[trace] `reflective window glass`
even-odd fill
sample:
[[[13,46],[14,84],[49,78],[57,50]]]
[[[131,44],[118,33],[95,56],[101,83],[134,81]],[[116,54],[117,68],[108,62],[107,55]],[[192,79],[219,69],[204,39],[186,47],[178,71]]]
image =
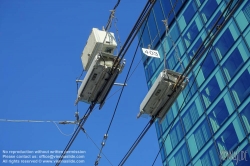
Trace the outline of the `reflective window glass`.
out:
[[[158,139],[161,137],[162,133],[161,126],[157,120],[155,123],[155,125]]]
[[[142,39],[143,43],[143,47],[147,48],[149,43],[150,45],[151,43],[151,42],[149,34],[148,27],[147,26],[144,28],[145,24],[144,22],[141,28],[141,34],[143,32]],[[144,29],[144,33],[143,30],[143,28]]]
[[[201,60],[201,64],[203,61],[202,67],[200,63],[198,67],[195,71],[195,74],[196,76],[198,72],[197,80],[196,78],[198,85],[199,86],[206,80],[213,70],[217,64],[217,61],[214,53],[212,49],[210,52],[206,53],[207,54],[208,54],[204,62],[203,63],[204,58],[202,59]]]
[[[225,86],[225,82],[222,81],[224,80],[221,73],[219,72],[217,72],[215,76],[212,77],[212,78],[206,86],[202,91],[201,94],[206,107],[206,108],[210,106],[210,105],[215,99],[224,87]]]
[[[199,125],[197,129],[193,132],[188,139],[188,143],[190,148],[191,156],[194,157],[197,152],[202,148],[209,139],[211,137],[211,133],[206,119],[204,119],[204,121],[200,124]]]
[[[214,45],[216,50],[217,56],[218,54],[219,59],[222,59],[224,56],[233,45],[237,38],[238,38],[239,34],[239,32],[234,22],[232,22],[229,27],[225,30],[221,37],[219,37],[219,38],[215,45]]]
[[[167,62],[167,67],[172,70],[173,70],[175,66],[178,62],[176,55],[176,54],[175,50],[172,50],[172,51],[168,57],[166,61],[167,61],[166,64]]]
[[[177,42],[176,41],[179,37],[180,35],[178,27],[176,23],[173,25],[172,26],[169,31],[169,35],[170,35],[173,41],[171,41],[173,45],[173,42]]]
[[[147,44],[150,44],[152,49],[153,48],[154,48],[156,44],[159,40],[158,30],[157,29],[155,20],[153,12],[151,12],[148,20],[148,25],[151,25],[147,27],[149,27],[149,31],[151,36],[151,42]]]
[[[186,144],[184,144],[176,153],[173,158],[171,158],[168,164],[168,165],[175,166],[173,165],[180,166],[187,165],[188,161],[189,163],[190,158]]]
[[[243,120],[248,133],[250,133],[250,103],[248,103],[246,107],[245,105],[245,108],[242,110],[241,115]]]
[[[181,139],[182,139],[183,135],[182,127],[180,122],[177,122],[172,129],[170,133],[170,137],[173,148],[174,147],[178,144]]]
[[[169,0],[161,0],[161,2],[163,10],[165,17],[166,18],[167,18],[169,13],[172,8],[171,4]],[[173,21],[174,16],[175,15],[171,14],[168,19],[168,23],[171,23],[172,19]]]
[[[174,9],[175,13],[179,13],[178,12],[182,5],[182,1],[180,0],[169,0],[171,5]],[[170,14],[173,15],[173,14],[174,13]]]
[[[163,132],[165,132],[165,130],[169,127],[176,115],[175,111],[174,110],[174,106],[175,108],[176,104],[173,104],[173,105],[169,111],[166,115],[166,116],[162,122]]]
[[[236,117],[236,119],[230,124],[226,127],[226,128],[220,135],[216,140],[217,145],[219,149],[219,152],[231,151],[238,146],[238,145],[242,140],[244,137],[244,131],[242,131],[243,128],[240,121],[238,117]],[[220,156],[223,157],[227,157],[225,156]]]
[[[208,116],[211,126],[213,130],[213,132],[216,132],[223,124],[227,119],[232,112],[234,111],[234,107],[233,102],[231,98],[229,93],[226,93],[226,95],[218,101],[218,103],[212,108],[210,109],[212,110],[208,115]]]
[[[163,148],[162,145],[164,140],[162,138],[159,142],[159,147],[161,147],[162,147],[160,153],[161,155],[162,160],[164,160],[166,157],[165,149],[163,145]]]
[[[217,12],[214,17],[213,15],[207,23],[206,22],[207,26],[206,26],[208,31],[210,32],[221,15],[225,7],[224,3],[223,6],[218,12],[217,10]],[[222,16],[218,23],[217,24],[217,25],[221,25],[223,23],[224,17],[225,16]],[[214,31],[217,29],[215,28],[212,30]]]
[[[220,161],[218,156],[219,156],[214,145],[212,143],[212,145],[209,149],[208,148],[205,152],[200,158],[194,165],[195,166],[215,166],[220,164]]]
[[[205,24],[210,18],[213,14],[217,8],[220,2],[221,1],[208,0],[201,10],[201,14],[202,18],[204,20]]]
[[[180,28],[181,32],[182,32],[193,17],[196,11],[196,7],[194,2],[191,2],[180,16],[178,20],[178,21]]]
[[[242,42],[234,49],[228,58],[222,66],[223,68],[223,70],[228,81],[230,81],[233,77],[239,70],[243,65],[245,61],[249,58],[250,54],[244,42]]]
[[[175,161],[177,166],[180,166],[187,165],[188,161],[189,163],[190,158],[188,152],[188,150],[186,144],[183,145],[183,146],[178,152],[175,156]]]
[[[233,95],[237,104],[237,105],[241,105],[240,104],[247,96],[249,96],[250,92],[250,67],[248,67],[241,75],[236,81],[231,88]]]
[[[185,102],[188,102],[193,96],[197,90],[197,86],[195,80],[194,81],[194,76],[192,75],[188,77],[189,79],[189,81],[187,85],[183,91],[183,93],[182,91],[184,97],[186,98]],[[191,87],[191,91],[190,89]]]
[[[204,32],[200,32],[203,34],[199,35],[199,37],[198,38],[190,48],[188,51],[188,56],[189,54],[190,59],[192,59],[194,55],[195,55],[202,43],[206,37],[206,33]]]
[[[246,42],[248,45],[249,48],[250,46],[250,31],[245,37]]]
[[[235,16],[237,24],[239,25],[241,31],[244,31],[247,26],[249,25],[250,21],[250,1],[248,1],[244,6],[240,12]]]
[[[226,152],[228,151],[222,151],[220,155],[222,159],[223,158],[225,158],[221,161],[223,162],[223,166],[249,166],[250,164],[250,145],[248,141],[249,140],[246,140],[238,146],[237,145],[237,149],[235,149],[232,151]]]
[[[160,2],[160,0],[157,0],[155,3],[154,7],[153,8],[153,9],[157,23],[158,31],[159,29],[160,37],[165,31],[165,27],[162,21],[163,20],[166,18],[164,17]]]
[[[185,131],[188,132],[195,123],[199,117],[200,117],[203,112],[203,111],[200,99],[198,96],[193,103],[189,107],[182,116],[182,120]]]
[[[198,6],[199,7],[203,4],[205,0],[196,0],[196,3]]]
[[[198,15],[187,29],[183,36],[185,43],[188,49],[189,45],[190,46],[197,36],[199,32],[202,28],[203,25],[201,21],[199,16]]]

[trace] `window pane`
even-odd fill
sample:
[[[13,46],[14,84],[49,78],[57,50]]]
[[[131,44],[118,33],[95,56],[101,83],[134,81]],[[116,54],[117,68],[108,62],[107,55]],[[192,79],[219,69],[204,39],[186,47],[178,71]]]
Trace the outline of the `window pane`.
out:
[[[185,112],[185,114],[183,114],[182,119],[183,125],[185,129],[186,133],[188,132],[195,123],[199,117],[200,117],[203,112],[203,111],[200,99],[198,96],[193,103],[189,107]]]
[[[171,142],[173,147],[174,147],[178,144],[181,139],[182,139],[183,135],[182,127],[180,121],[179,123],[178,121],[172,129],[170,133]]]
[[[188,49],[189,45],[190,46],[197,36],[199,32],[202,28],[203,25],[201,21],[199,16],[198,15],[188,28],[186,32],[185,32],[183,36],[184,38],[185,43]]]
[[[199,66],[195,71],[195,74],[196,76],[198,72],[197,80],[196,78],[198,85],[199,86],[206,80],[213,70],[217,64],[217,61],[214,53],[212,49],[208,54],[203,64],[202,65],[202,67],[200,63]],[[202,64],[202,62],[204,58],[201,61]],[[207,54],[206,52],[205,54]],[[199,67],[201,66],[201,68]]]
[[[242,102],[248,95],[249,97],[250,91],[250,67],[247,68],[237,80],[231,88],[233,95],[238,106]]]
[[[165,27],[162,21],[163,20],[166,18],[164,17],[160,2],[161,1],[157,0],[155,3],[154,7],[153,8],[153,9],[157,23],[158,28],[160,35],[161,36],[165,31]]]
[[[220,152],[231,151],[238,146],[238,145],[242,140],[245,136],[244,131],[242,131],[243,128],[240,121],[238,117],[230,124],[229,125],[216,140],[216,142]],[[222,155],[221,157],[223,157]]]
[[[207,23],[207,30],[210,32],[215,24],[217,20],[218,20],[222,13],[225,7],[225,5],[223,5],[221,9],[218,11],[217,11],[216,15],[211,17],[209,21]],[[218,25],[221,25],[224,19],[224,17],[223,15],[218,23]]]
[[[151,42],[149,43],[147,43],[151,45],[151,48],[154,48],[156,44],[159,40],[158,30],[157,29],[155,20],[153,12],[151,12],[149,17],[148,24],[149,25],[151,25],[147,27],[149,27],[149,31],[151,36]],[[145,44],[147,44],[146,42]]]
[[[232,52],[230,56],[225,62],[222,67],[223,67],[223,70],[228,81],[230,81],[233,77],[239,70],[243,65],[246,60],[247,60],[250,54],[244,42],[241,42],[238,47],[237,46],[233,52]]]
[[[169,32],[169,33],[171,36],[172,39],[175,43],[176,41],[180,35],[178,27],[176,23],[173,25],[172,26]],[[173,43],[172,41],[172,46],[173,44]]]
[[[175,155],[174,158],[171,159],[169,163],[169,165],[171,165],[172,166],[173,164],[177,166],[180,166],[187,165],[187,163],[188,163],[190,159],[186,144],[184,144],[178,151]]]
[[[234,22],[231,23],[231,24],[225,31],[216,43],[215,46],[216,51],[219,58],[220,59],[222,59],[227,52],[232,46],[238,37],[239,36],[239,32]]]
[[[194,79],[194,76],[192,75],[190,76],[189,77],[189,81],[186,87],[185,88],[182,93],[184,97],[184,99],[186,98],[185,102],[188,102],[193,96],[196,92],[197,91],[197,87],[196,83]],[[192,88],[191,90],[189,89]],[[187,99],[186,97],[187,95]]]
[[[245,31],[243,30],[249,25],[250,21],[250,12],[249,14],[250,8],[250,2],[249,0],[242,9],[237,15],[235,18],[236,18],[236,22],[237,22],[241,30],[241,31]]]
[[[220,2],[212,0],[208,0],[206,4],[205,4],[201,10],[201,14],[203,19],[205,23],[208,21],[215,11],[217,9],[218,5]]]
[[[225,121],[234,110],[234,106],[231,98],[229,93],[227,93],[215,106],[212,110],[208,115],[209,120],[212,128],[214,132],[214,133],[222,126]]]
[[[220,72],[217,72],[215,76],[213,77],[202,91],[201,94],[205,104],[206,108],[212,103],[221,91],[224,88],[225,84],[223,81],[223,78]]]
[[[182,32],[193,17],[197,9],[196,8],[194,2],[191,2],[185,10],[185,12],[184,13],[180,15],[178,22],[180,27],[181,32]]]
[[[246,128],[249,134],[250,132],[250,103],[248,103],[248,105],[242,110],[241,115],[244,122]]]
[[[147,25],[145,28],[144,28],[145,24],[144,22],[141,28],[141,34],[143,32],[142,41],[143,39],[143,47],[147,48],[149,46],[147,45],[151,43],[149,36],[149,33]],[[143,30],[143,28],[144,29],[144,33]]]
[[[200,161],[196,162],[197,166],[199,165],[197,164],[201,162],[202,166],[213,166],[211,165],[215,166],[220,164],[220,160],[219,160],[217,151],[216,150],[214,145],[213,145],[201,156]]]
[[[204,119],[204,120],[194,132],[188,139],[188,143],[190,148],[190,151],[193,158],[197,152],[202,148],[209,139],[211,137],[211,133],[206,119]]]
[[[166,19],[169,13],[172,8],[172,7],[169,0],[161,0],[161,2],[163,10],[165,17]],[[171,23],[172,19],[173,21],[174,16],[175,15],[171,14],[168,19],[168,23]]]
[[[189,56],[191,60],[196,53],[204,40],[206,36],[206,33],[200,32],[203,33],[199,36],[198,40],[195,41],[193,46],[189,48],[191,49],[188,50],[188,54]]]
[[[196,0],[196,2],[199,7],[203,4],[205,0]]]
[[[250,46],[250,32],[245,36],[246,42],[248,45],[249,48]]]

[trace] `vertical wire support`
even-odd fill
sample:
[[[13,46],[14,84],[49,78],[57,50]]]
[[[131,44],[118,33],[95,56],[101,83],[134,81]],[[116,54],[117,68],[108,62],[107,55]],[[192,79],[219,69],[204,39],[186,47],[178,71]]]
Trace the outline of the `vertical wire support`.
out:
[[[106,29],[104,29],[106,33],[105,37],[101,46],[100,52],[100,56],[103,60],[104,62],[104,66],[105,64],[105,60],[102,55],[101,53],[104,45],[104,43],[108,35],[110,27],[111,27],[113,18],[114,18],[115,14],[115,10],[110,10],[111,14],[109,19],[109,23]]]
[[[164,23],[166,30],[166,38],[168,35],[168,30],[169,32],[168,24],[168,20],[166,19],[161,21]],[[166,51],[164,46],[163,45],[164,55],[164,69],[166,69]]]
[[[119,46],[119,49],[117,49],[117,55],[120,51],[122,46],[119,34],[119,29],[118,31],[117,24],[118,20],[114,15],[114,24],[116,31],[117,38],[117,42]]]

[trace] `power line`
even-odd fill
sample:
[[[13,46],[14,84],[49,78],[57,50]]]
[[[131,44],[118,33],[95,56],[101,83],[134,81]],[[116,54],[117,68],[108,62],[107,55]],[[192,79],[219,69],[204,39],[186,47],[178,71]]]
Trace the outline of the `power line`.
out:
[[[182,74],[181,76],[187,75],[191,72],[195,65],[193,63],[196,59],[196,63],[197,62],[201,59],[203,54],[206,52],[210,45],[212,45],[212,44],[216,38],[214,38],[209,41],[206,47],[205,47],[205,45],[207,44],[201,44],[196,53],[187,66],[185,70]],[[233,9],[232,8],[230,13],[228,13],[224,20],[221,24],[217,26],[213,26],[213,27],[207,36],[204,40],[203,43],[206,43],[209,38],[211,38],[211,36],[210,35],[214,32],[212,31],[216,30],[215,35],[214,33],[213,36],[217,36],[219,32],[217,30],[221,30],[229,20],[229,19],[237,8],[239,7],[242,1],[243,0],[238,0],[237,3],[234,4],[234,8]],[[216,25],[218,24],[222,17],[228,9],[229,8],[231,7],[231,3],[233,3],[233,0],[231,0],[227,5],[226,7],[220,16],[217,20],[215,24]],[[181,80],[178,80],[177,84],[181,84]],[[205,48],[202,50],[203,46]],[[201,49],[202,51],[201,53]],[[201,56],[198,56],[199,55]],[[186,73],[188,74],[185,74]]]
[[[97,103],[92,103],[87,110],[82,119],[81,119],[77,128],[69,141],[60,157],[57,162],[56,165],[57,166],[59,166],[61,162],[66,154],[68,150],[71,146],[75,139],[79,133],[82,127],[87,120],[89,116],[93,110],[96,104]]]
[[[4,119],[0,119],[0,122],[16,122],[14,123],[19,122],[17,123],[22,122],[38,123],[49,123],[54,122],[59,123],[60,121],[45,120],[14,120]]]
[[[123,92],[125,86],[123,86],[121,90],[121,92],[118,98],[113,114],[107,130],[105,134],[104,135],[101,146],[100,151],[95,162],[95,165],[98,165],[101,158],[101,156],[100,155],[106,143],[108,136],[109,131],[111,126],[117,110],[120,100],[122,96]],[[140,42],[142,38],[142,35],[141,35],[139,40],[135,51],[133,56],[132,61],[131,63],[125,79],[124,84],[125,85],[127,81],[130,77],[129,76],[131,75],[129,75],[133,65],[133,63],[135,59],[138,49],[140,45]],[[145,23],[143,30],[143,32],[144,32],[146,25]]]
[[[208,50],[207,53],[203,61],[202,62],[198,72],[197,73],[193,82],[190,88],[189,89],[189,90],[185,98],[184,97],[184,101],[183,101],[181,106],[177,113],[176,117],[175,117],[171,123],[170,129],[169,130],[164,140],[164,141],[161,146],[153,162],[152,166],[154,165],[158,156],[160,152],[163,147],[164,144],[166,140],[169,135],[170,131],[171,131],[174,124],[184,106],[184,104],[189,94],[190,93],[193,86],[201,69],[201,68],[205,61],[209,52]]]
[[[113,18],[112,13],[111,13],[108,20],[107,24],[105,28],[105,30],[106,32],[108,28],[109,29],[108,27],[110,26],[112,18]],[[120,3],[120,0],[118,0],[115,6],[114,6],[113,10],[114,12],[119,5]]]
[[[163,106],[162,108],[160,108],[157,114],[153,117],[152,118],[150,121],[146,126],[138,137],[137,139],[131,147],[120,163],[119,165],[123,165],[129,156],[135,148],[142,138],[146,133],[147,131],[151,126],[151,125],[147,125],[151,123],[153,120],[153,123],[155,119],[162,110]],[[214,38],[212,39],[211,40],[208,45],[203,52],[202,52],[200,57],[198,58],[202,58],[201,57],[206,50],[207,52],[208,47],[211,46],[211,41],[212,43],[215,39]],[[196,56],[193,56],[196,57],[197,56],[200,50],[199,49],[196,53]],[[190,61],[189,66],[194,60],[194,58]],[[194,63],[192,68],[194,67],[197,62],[198,64],[198,59],[195,64]],[[178,82],[182,80],[180,78],[177,83],[177,85],[179,85]],[[207,39],[203,41],[203,43],[207,43],[206,42]],[[174,92],[170,95],[170,99],[171,97],[172,96]],[[217,36],[215,35],[219,33],[218,32],[214,35],[215,36]],[[186,74],[187,76],[190,72],[189,70],[188,74]],[[183,75],[182,73],[181,77],[182,79]],[[225,20],[223,25],[225,25],[225,21],[226,22]],[[187,66],[186,70],[189,68]],[[183,73],[186,72],[186,71],[183,71]],[[203,45],[202,43],[201,48]],[[167,99],[166,104],[168,101]],[[225,10],[227,9],[226,7]],[[223,15],[224,11],[222,14]],[[209,36],[210,38],[210,33]],[[184,81],[183,79],[182,82]]]
[[[157,158],[169,134],[172,129],[173,125],[181,112],[182,108],[183,107],[185,102],[187,98],[189,93],[190,93],[191,89],[194,84],[195,80],[196,80],[199,73],[201,69],[201,68],[205,61],[209,53],[211,48],[212,48],[212,44],[215,39],[215,38],[222,28],[222,25],[224,28],[224,26],[227,22],[235,10],[238,6],[235,6],[231,13],[227,12],[229,17],[225,19],[223,23],[220,28],[221,29],[217,29],[218,31],[212,36],[210,37],[212,38],[207,47],[207,50],[205,47],[205,51],[207,51],[207,54],[206,54],[204,59],[201,64],[199,69],[191,86],[178,112],[176,116],[172,122],[172,123],[168,132],[160,148],[160,149],[157,154],[152,165],[153,166],[156,161]],[[231,0],[226,7],[221,15],[222,17],[225,10],[226,12],[228,7],[230,8],[232,4],[231,4],[233,0]],[[220,16],[219,18],[216,22],[212,29],[217,26],[218,23],[221,18]],[[197,62],[198,64],[198,59],[195,64],[193,65],[194,67]],[[202,46],[205,41],[204,39],[204,41],[201,46]],[[199,51],[195,52],[198,54]],[[200,56],[201,57],[203,54],[200,55]],[[212,32],[212,31],[213,30],[209,31]],[[204,51],[203,49],[203,51],[202,54]],[[192,63],[191,61],[190,63]]]
[[[100,150],[100,149],[94,141],[89,135],[83,127],[80,129],[86,134],[87,138],[89,138],[91,141],[96,147],[96,148]],[[110,164],[110,165],[114,166],[113,165],[110,160],[106,157],[106,156],[102,151],[102,154]]]

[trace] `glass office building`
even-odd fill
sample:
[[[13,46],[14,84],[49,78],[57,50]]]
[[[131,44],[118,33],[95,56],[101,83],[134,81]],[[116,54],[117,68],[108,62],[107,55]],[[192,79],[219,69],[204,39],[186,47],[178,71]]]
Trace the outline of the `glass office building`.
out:
[[[250,165],[250,57],[250,0],[243,0],[241,4],[234,12],[232,16],[226,24],[216,36],[211,48],[205,53],[207,57],[202,65],[204,57],[196,64],[192,71],[188,76],[189,82],[187,86],[177,99],[167,114],[165,120],[160,124],[157,120],[155,124],[160,148],[164,142],[161,152],[162,164],[172,166],[192,165],[196,166],[205,165]],[[166,65],[168,69],[182,73],[183,69],[177,59],[179,57],[185,68],[217,20],[228,4],[229,0],[156,0],[155,4],[147,21],[144,22],[145,28],[144,32],[142,26],[138,35],[142,34],[141,47],[147,48],[150,43],[152,49],[159,51],[161,58],[153,58],[142,55],[148,89],[152,86],[159,73],[163,70],[164,64],[164,60],[163,56],[166,55]],[[170,37],[165,35],[165,27],[162,21],[168,17],[168,14],[176,2],[177,2],[174,12],[176,17],[172,13],[168,19],[169,31]],[[169,131],[172,122],[175,117],[177,118],[170,132]],[[190,94],[187,93],[191,87]],[[165,136],[169,133],[168,137]]]

